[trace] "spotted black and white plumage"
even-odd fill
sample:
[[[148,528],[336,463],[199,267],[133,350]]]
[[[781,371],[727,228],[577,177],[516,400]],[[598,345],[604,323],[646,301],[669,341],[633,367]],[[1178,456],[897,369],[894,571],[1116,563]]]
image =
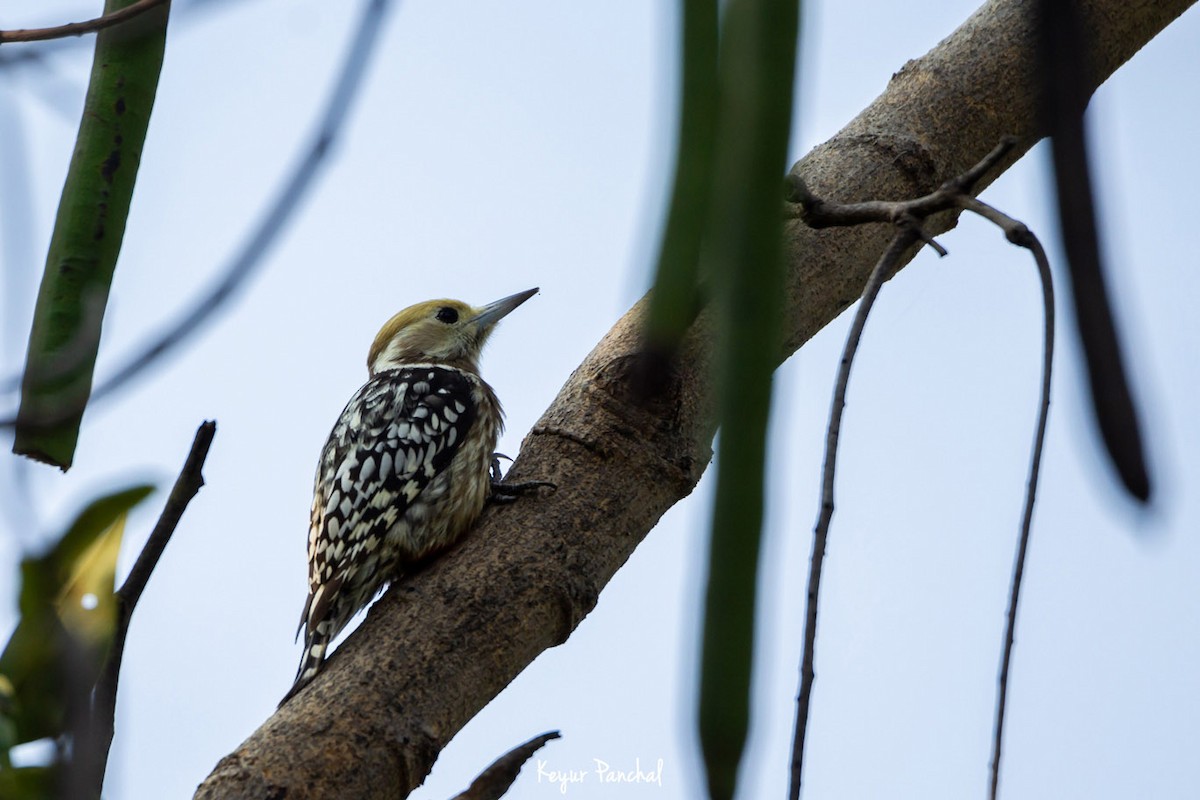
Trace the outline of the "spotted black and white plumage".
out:
[[[502,411],[493,390],[478,376],[478,352],[497,321],[537,291],[531,290],[480,308],[449,300],[428,301],[400,312],[381,329],[367,359],[371,377],[348,402],[323,448],[316,475],[308,541],[309,591],[300,622],[306,645],[296,679],[284,702],[319,673],[330,644],[348,622],[409,564],[449,546],[471,527],[482,511],[491,489],[490,468],[502,423]]]

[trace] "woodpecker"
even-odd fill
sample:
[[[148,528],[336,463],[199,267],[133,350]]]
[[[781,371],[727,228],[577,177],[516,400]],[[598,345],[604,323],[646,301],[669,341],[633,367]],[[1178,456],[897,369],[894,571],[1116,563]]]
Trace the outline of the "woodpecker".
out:
[[[433,300],[411,306],[392,316],[375,337],[367,358],[369,379],[347,403],[323,448],[316,473],[307,550],[309,591],[297,634],[304,631],[305,647],[295,681],[284,703],[319,673],[330,644],[350,620],[409,565],[451,545],[473,525],[488,499],[511,499],[515,493],[548,483],[538,482],[508,486],[499,483],[494,451],[503,423],[501,406],[492,388],[479,375],[478,362],[482,348],[498,321],[538,292],[537,287],[477,308],[456,300]]]

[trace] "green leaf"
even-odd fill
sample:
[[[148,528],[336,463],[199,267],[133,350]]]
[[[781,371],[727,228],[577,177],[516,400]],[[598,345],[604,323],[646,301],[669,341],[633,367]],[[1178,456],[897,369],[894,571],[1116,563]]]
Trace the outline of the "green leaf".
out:
[[[15,689],[7,677],[0,675],[0,771],[11,767],[8,751],[18,743],[16,724],[12,718],[12,713]]]
[[[681,97],[674,185],[646,322],[647,342],[651,352],[670,358],[700,307],[697,279],[701,248],[710,199],[718,108],[717,56],[718,44],[718,3],[714,0],[684,0],[682,12]]]
[[[13,452],[68,469],[72,463],[82,416],[90,395],[105,306],[121,245],[163,59],[169,4],[165,3],[123,24],[101,31],[97,36],[93,65],[78,135],[61,198],[38,297],[30,336]],[[129,5],[134,0],[107,0],[105,14]]]
[[[51,766],[28,767],[0,770],[0,798],[7,800],[44,800],[57,795],[57,781],[59,770],[56,764]]]
[[[75,559],[71,573],[55,603],[57,613],[68,633],[90,652],[104,656],[112,639],[117,619],[117,599],[114,593],[115,571],[127,515],[123,512],[94,542]]]
[[[699,731],[710,799],[732,798],[749,725],[755,607],[765,484],[766,439],[773,371],[779,360],[784,289],[783,236],[778,187],[785,171],[798,31],[798,0],[731,0],[724,6],[720,58],[721,104],[709,223],[702,264],[704,277],[711,282],[718,325],[716,356],[717,400],[720,435],[709,560],[700,682]]]
[[[0,711],[11,726],[9,746],[61,734],[70,697],[86,696],[97,677],[116,624],[116,601],[113,590],[116,560],[127,513],[153,491],[153,486],[141,485],[100,498],[84,509],[48,552],[39,557],[26,558],[21,564],[20,621],[0,657],[0,689],[9,688],[7,695],[0,690]],[[86,594],[95,594],[97,605],[90,610],[76,604]]]
[[[70,578],[78,562],[99,537],[154,491],[155,487],[150,484],[140,484],[97,499],[87,506],[75,519],[56,545],[40,560],[53,563],[56,569],[55,576],[58,583],[52,594],[42,598],[50,603]]]
[[[67,701],[63,693],[64,678],[60,668],[59,643],[63,634],[56,616],[46,608],[36,608],[24,613],[0,658],[0,680],[6,681],[12,688],[11,702],[6,716],[11,725],[9,747],[62,733]],[[27,562],[21,566],[27,584],[30,571]]]

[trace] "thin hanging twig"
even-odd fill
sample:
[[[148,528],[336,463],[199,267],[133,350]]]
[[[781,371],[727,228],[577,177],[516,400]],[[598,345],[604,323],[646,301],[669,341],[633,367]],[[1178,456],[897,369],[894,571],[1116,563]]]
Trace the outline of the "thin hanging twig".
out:
[[[1054,296],[1048,261],[1039,242],[1026,226],[971,196],[975,186],[1015,146],[1015,139],[1008,138],[971,169],[927,196],[908,201],[876,201],[843,205],[828,203],[813,196],[798,176],[789,176],[789,200],[799,205],[790,215],[801,218],[812,227],[840,226],[889,221],[902,227],[870,276],[848,337],[839,369],[827,435],[820,515],[814,534],[806,610],[805,637],[792,759],[790,799],[798,800],[801,786],[804,743],[815,676],[814,664],[815,639],[820,581],[834,506],[833,493],[838,438],[851,365],[867,315],[884,279],[894,271],[896,259],[909,247],[923,240],[943,255],[946,251],[925,235],[919,223],[934,213],[955,209],[972,211],[1002,227],[1009,241],[1032,251],[1041,277],[1046,322],[1040,412],[1028,479],[1021,531],[1008,610],[1008,621],[999,685],[997,714],[994,732],[990,798],[996,799],[1008,678],[1023,569],[1028,546],[1048,413],[1054,326]]]
[[[821,511],[814,532],[806,605],[805,636],[801,672],[801,681],[792,754],[790,800],[798,800],[800,792],[804,747],[812,688],[815,679],[814,658],[820,582],[829,530],[834,508],[834,484],[838,441],[851,367],[867,318],[884,280],[896,270],[905,252],[924,237],[911,222],[902,226],[871,272],[846,340],[838,371],[827,430],[821,493],[822,497]]]
[[[1043,357],[1039,413],[1029,470],[1021,528],[1011,583],[1002,660],[998,683],[997,707],[993,735],[989,797],[993,800],[997,798],[1010,667],[1015,638],[1015,630],[1024,566],[1026,560],[1050,403],[1050,394],[1054,347],[1055,315],[1053,281],[1047,256],[1038,239],[1025,225],[974,198],[967,198],[962,206],[988,219],[1002,228],[1011,243],[1029,249],[1035,260],[1042,289],[1044,324]]]

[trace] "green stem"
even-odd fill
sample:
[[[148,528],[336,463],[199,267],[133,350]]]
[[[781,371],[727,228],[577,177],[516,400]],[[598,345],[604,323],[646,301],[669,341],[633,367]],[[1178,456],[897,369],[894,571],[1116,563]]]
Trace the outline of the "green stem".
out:
[[[710,196],[717,115],[717,56],[718,16],[716,0],[685,0],[682,5],[681,96],[674,185],[647,320],[647,342],[652,349],[667,357],[673,354],[698,308],[697,276],[702,237],[707,217]]]
[[[784,288],[780,189],[790,128],[799,14],[799,0],[731,0],[724,14],[720,75],[721,105],[713,195],[704,267],[713,285],[720,329],[717,359],[720,441],[703,640],[699,727],[711,798],[732,798],[748,729],[757,577],[763,510],[767,424],[770,410],[772,374],[778,360]]]
[[[72,462],[84,410],[90,395],[103,315],[122,241],[162,64],[170,3],[165,4],[98,33],[92,70],[79,131],[60,202],[37,301],[30,337],[13,452],[68,469]],[[109,14],[131,4],[132,0],[107,0],[104,13]]]

